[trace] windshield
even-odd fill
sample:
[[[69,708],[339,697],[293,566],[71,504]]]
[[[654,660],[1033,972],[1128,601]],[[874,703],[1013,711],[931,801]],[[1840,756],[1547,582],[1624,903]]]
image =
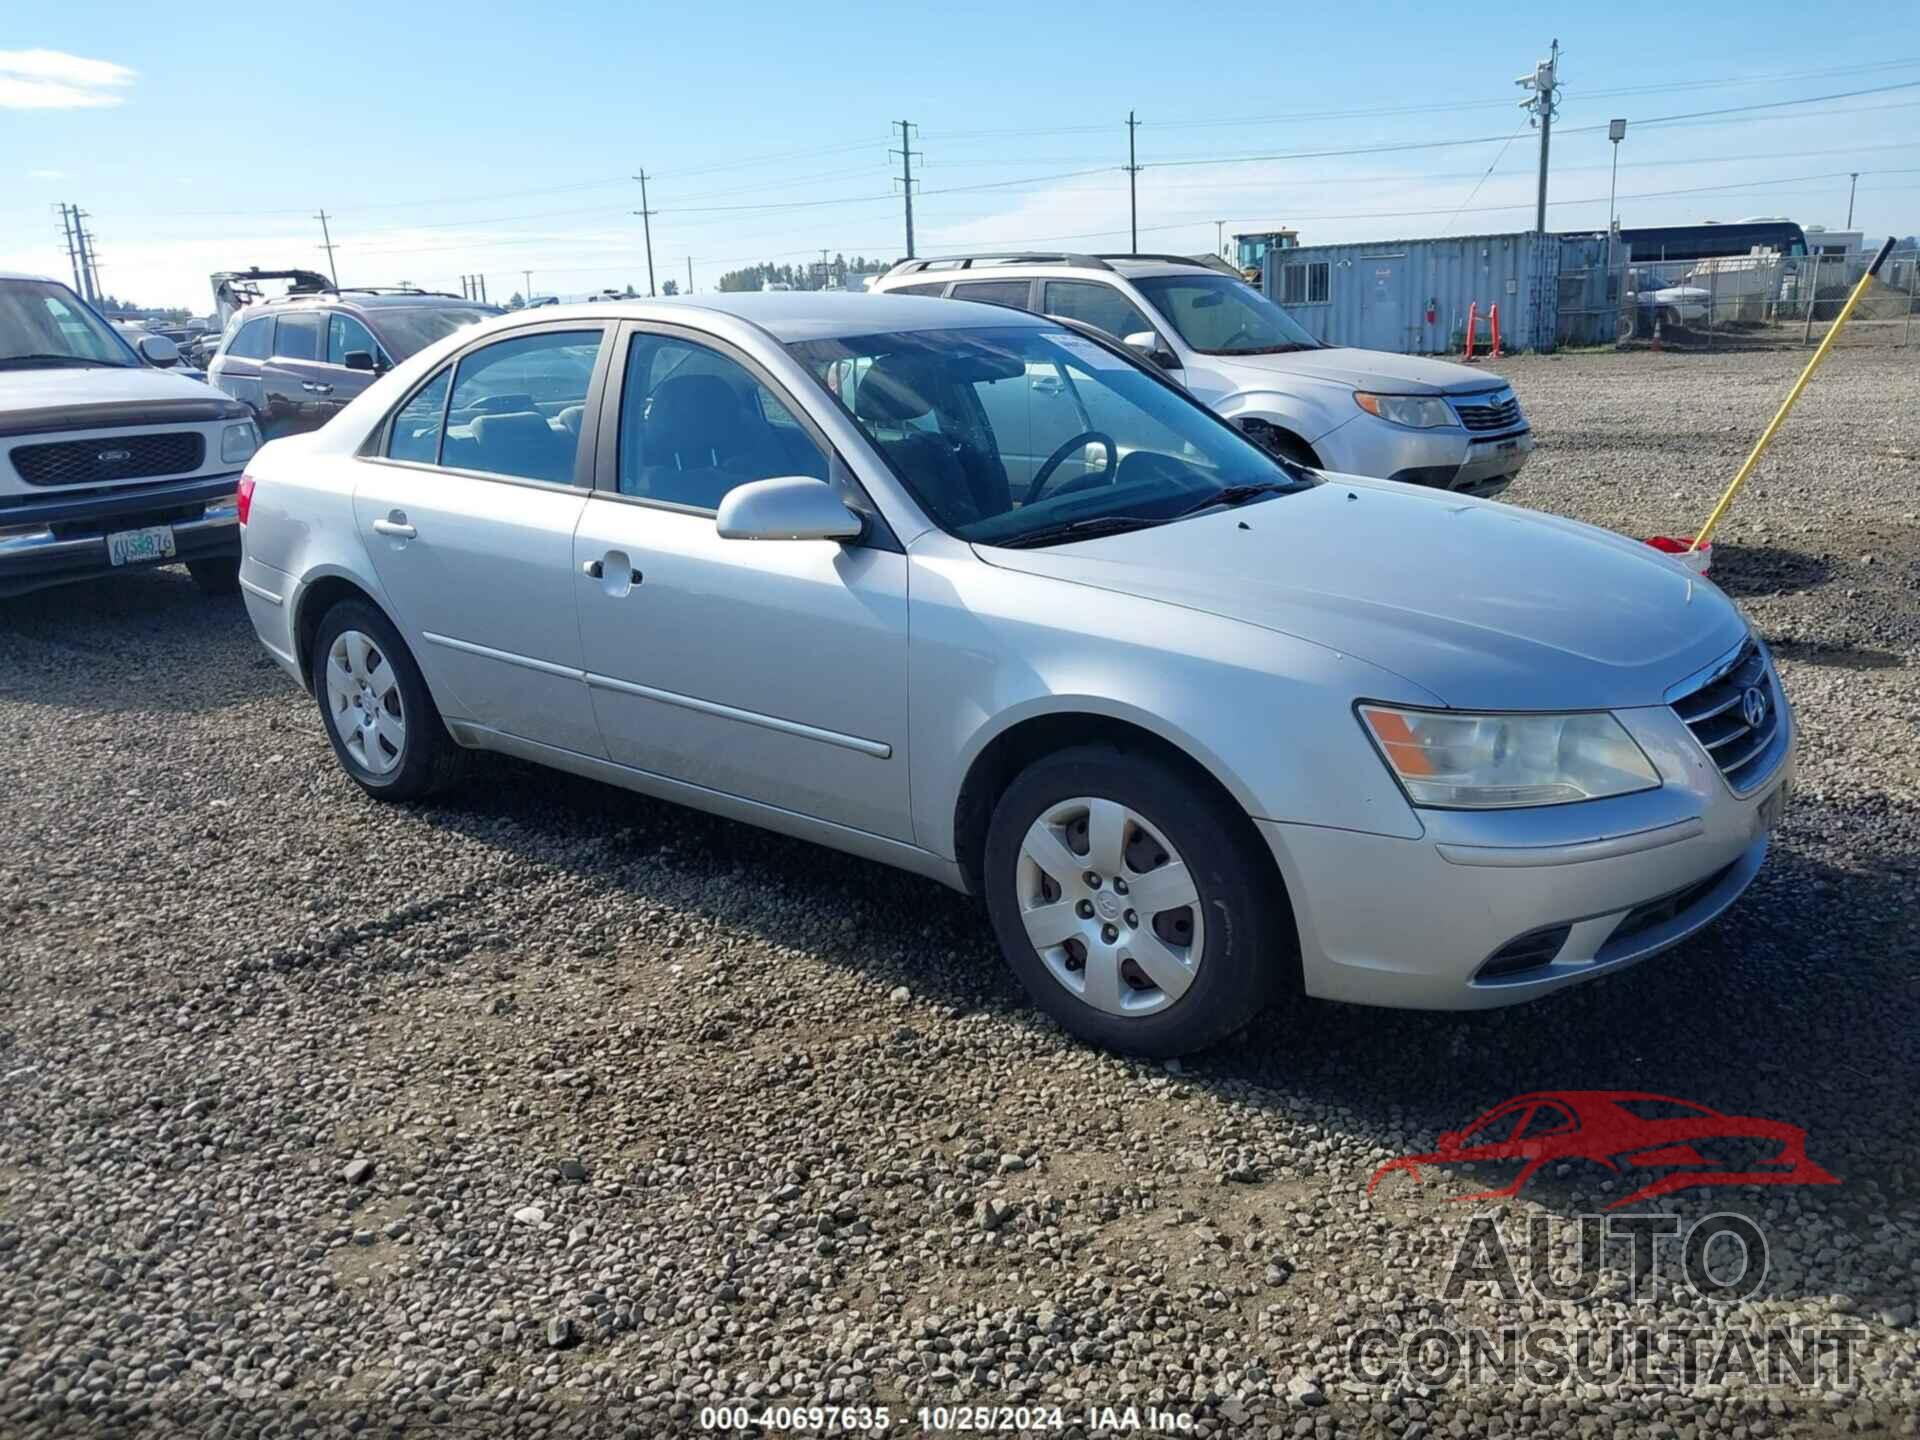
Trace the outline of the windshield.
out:
[[[139,363],[126,344],[68,288],[51,281],[0,280],[0,365],[57,367],[61,365],[131,367]]]
[[[935,522],[960,538],[993,546],[1086,538],[1096,531],[1157,524],[1214,504],[1254,498],[1238,487],[1286,489],[1310,483],[1286,469],[1237,431],[1131,360],[1066,329],[1019,326],[869,335],[792,343],[788,349],[843,406]]]
[[[1134,285],[1155,307],[1189,347],[1201,353],[1220,355],[1276,353],[1320,347],[1317,341],[1274,303],[1242,281],[1216,273],[1135,278]]]
[[[394,361],[402,360],[457,330],[504,312],[494,307],[422,306],[382,307],[372,313],[371,318]]]

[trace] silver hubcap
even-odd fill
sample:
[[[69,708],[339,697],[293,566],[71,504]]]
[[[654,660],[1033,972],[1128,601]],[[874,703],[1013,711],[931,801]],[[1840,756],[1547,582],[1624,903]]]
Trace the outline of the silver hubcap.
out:
[[[329,653],[326,674],[329,711],[335,729],[349,755],[368,772],[383,776],[398,767],[405,753],[406,728],[402,697],[395,671],[373,638],[356,630],[346,630],[335,639]]]
[[[1203,920],[1196,887],[1183,860],[1161,833],[1137,813],[1111,800],[1082,797],[1059,802],[1036,820],[1023,840],[1016,883],[1026,933],[1050,974],[1078,999],[1104,1012],[1132,1017],[1150,1014],[1176,1002],[1191,985],[1205,947]]]

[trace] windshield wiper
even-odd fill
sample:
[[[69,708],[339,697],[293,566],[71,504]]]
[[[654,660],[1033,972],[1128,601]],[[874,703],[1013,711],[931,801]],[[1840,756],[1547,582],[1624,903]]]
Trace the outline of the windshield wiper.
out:
[[[31,353],[22,355],[0,357],[0,366],[23,364],[43,364],[93,366],[105,368],[131,368],[122,365],[89,357],[44,353]]]
[[[1291,493],[1299,489],[1310,488],[1313,482],[1302,479],[1285,482],[1254,482],[1227,486],[1216,492],[1173,514],[1169,519],[1183,518],[1217,506],[1237,507],[1268,494]]]
[[[1113,515],[1096,517],[1046,527],[1001,541],[984,540],[977,543],[997,545],[1001,548],[1027,548],[1070,540],[1084,539],[1106,534],[1117,534],[1164,524],[1169,517],[1153,517]]]

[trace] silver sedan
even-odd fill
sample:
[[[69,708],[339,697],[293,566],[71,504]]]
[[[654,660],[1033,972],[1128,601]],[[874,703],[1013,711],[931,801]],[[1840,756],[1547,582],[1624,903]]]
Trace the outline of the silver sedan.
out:
[[[1142,1054],[1174,1055],[1221,1039],[1287,991],[1375,1004],[1464,1009],[1516,1002],[1620,968],[1679,942],[1731,905],[1762,864],[1792,771],[1793,721],[1767,652],[1723,593],[1642,545],[1522,509],[1280,462],[1117,346],[1039,316],[932,298],[793,295],[596,304],[518,313],[464,331],[400,364],[317,433],[267,445],[242,484],[245,600],[262,643],[316,699],[340,766],[372,797],[409,801],[448,781],[472,749],[499,751],[881,860],[981,896],[1005,955],[1040,1006],[1082,1037]]]

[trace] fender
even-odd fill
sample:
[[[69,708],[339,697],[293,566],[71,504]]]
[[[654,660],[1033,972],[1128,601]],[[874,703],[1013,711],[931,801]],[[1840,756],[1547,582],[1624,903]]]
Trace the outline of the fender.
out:
[[[1221,398],[1213,407],[1220,416],[1236,424],[1246,419],[1259,419],[1292,433],[1308,444],[1315,444],[1350,417],[1336,414],[1332,407],[1311,394],[1300,395],[1261,390],[1257,391],[1237,391]]]

